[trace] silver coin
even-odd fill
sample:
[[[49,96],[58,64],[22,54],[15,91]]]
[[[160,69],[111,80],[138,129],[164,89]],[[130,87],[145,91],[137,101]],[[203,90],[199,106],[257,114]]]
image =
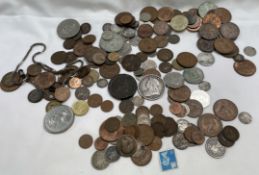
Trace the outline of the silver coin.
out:
[[[197,56],[199,64],[201,64],[203,66],[210,66],[214,64],[215,63],[215,59],[213,55],[211,53],[207,53],[203,52],[199,54],[197,55],[199,56]]]
[[[74,121],[74,115],[71,108],[67,106],[63,105],[54,108],[48,112],[47,113],[44,118],[44,127],[48,133],[60,133],[64,132],[69,129],[72,125]]]
[[[248,56],[255,56],[256,54],[256,49],[254,47],[248,46],[244,48],[244,53]]]
[[[210,104],[210,97],[208,93],[202,90],[194,90],[191,94],[190,100],[191,99],[193,99],[198,101],[202,104],[203,108],[205,108],[209,106]]]
[[[60,38],[65,39],[73,37],[77,34],[79,33],[80,29],[80,24],[74,19],[66,19],[59,23],[59,24],[57,28],[57,33]]]
[[[101,88],[103,88],[107,86],[108,84],[108,80],[106,79],[99,79],[97,82],[97,86]]]
[[[123,30],[123,28],[118,26],[119,25],[113,24],[111,26],[111,31],[115,32],[116,33],[121,33]]]
[[[139,114],[141,115],[138,115],[137,121],[137,125],[145,124],[146,125],[151,126],[151,120],[149,116],[144,114]]]
[[[203,72],[200,68],[194,67],[195,68],[184,69],[183,74],[183,76],[185,80],[186,81],[191,84],[198,84],[202,82],[204,78],[204,76]]]
[[[188,123],[190,122],[184,119],[180,119],[176,121],[178,126],[178,132],[179,132],[183,133],[187,127],[191,126],[191,123]]]
[[[146,22],[150,21],[152,17],[150,13],[142,12],[140,15],[140,20],[144,22]]]
[[[122,62],[122,58],[127,55],[131,53],[132,49],[131,45],[130,44],[125,42],[123,46],[118,52],[121,56],[120,62],[121,60]]]
[[[213,2],[211,2],[208,1],[203,3],[199,6],[198,10],[198,14],[201,15],[199,16],[203,18],[209,11],[217,8],[217,4],[216,6]]]
[[[109,161],[107,160],[105,155],[106,151],[104,150],[102,151],[96,151],[93,155],[91,161],[92,164],[94,168],[98,170],[102,170],[108,167],[109,163]]]
[[[86,87],[80,87],[75,90],[75,95],[77,99],[81,100],[85,100],[89,97],[90,93],[90,90]]]
[[[119,160],[120,156],[117,150],[117,147],[115,146],[111,146],[107,148],[105,152],[105,156],[108,161],[110,162],[114,162],[118,160]],[[116,141],[115,143],[117,143]]]
[[[104,31],[102,34],[101,38],[105,40],[105,41],[109,41],[113,39],[114,32],[110,31]]]
[[[140,41],[141,41],[141,38],[140,37],[136,35],[136,36],[130,39],[129,42],[132,46],[138,46]]]
[[[111,31],[111,28],[112,24],[110,23],[105,23],[102,28],[103,31]]]
[[[190,108],[187,104],[183,103],[181,105],[186,109],[185,116],[188,116],[190,113]]]
[[[144,98],[148,100],[155,100],[160,98],[161,97],[162,97],[165,87],[163,80],[158,76],[154,75],[150,74],[152,75],[147,75],[141,78],[141,79],[138,86],[138,91],[140,95]]]
[[[148,59],[142,63],[140,67],[144,69],[144,70],[151,69],[156,69],[157,67],[157,65],[155,61],[151,60],[148,60]]]
[[[140,96],[136,96],[132,98],[132,101],[135,106],[142,106],[144,102],[144,99]]]
[[[116,52],[120,50],[120,48],[121,50],[125,42],[124,38],[120,35],[115,33],[113,33],[113,39],[112,39],[108,41],[105,40],[101,38],[100,42],[99,44],[101,48],[108,52]]]
[[[244,124],[250,124],[252,121],[252,116],[247,112],[241,112],[238,116],[239,121]]]
[[[205,147],[207,154],[214,158],[218,159],[223,157],[226,151],[226,148],[219,143],[221,142],[219,142],[217,137],[210,137],[212,138],[208,138],[206,142]]]
[[[122,36],[124,36],[124,37],[129,39],[135,37],[136,33],[136,30],[131,28],[125,28],[122,32]]]
[[[134,75],[137,76],[142,76],[144,72],[144,69],[142,68],[137,69],[139,70],[134,71]]]
[[[209,91],[211,88],[211,84],[209,82],[205,81],[202,82],[198,85],[199,89],[205,91]]]
[[[165,83],[166,86],[172,88],[179,88],[183,86],[184,84],[184,77],[182,76],[183,75],[177,72],[170,72],[166,74],[163,79]]]
[[[174,135],[172,140],[173,144],[177,149],[182,150],[187,149],[189,147],[189,143],[185,138],[183,134],[183,133],[178,132],[178,133]]]

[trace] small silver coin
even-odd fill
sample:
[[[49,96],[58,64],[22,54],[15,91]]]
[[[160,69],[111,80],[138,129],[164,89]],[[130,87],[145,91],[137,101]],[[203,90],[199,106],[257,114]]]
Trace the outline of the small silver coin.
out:
[[[102,28],[103,31],[111,31],[111,28],[112,24],[110,23],[105,23]]]
[[[101,88],[103,88],[107,87],[108,83],[108,80],[106,79],[99,79],[97,82],[97,86]]]
[[[146,22],[150,21],[152,17],[150,13],[142,12],[140,15],[140,20],[144,22]]]
[[[205,91],[209,91],[211,88],[211,84],[209,82],[205,81],[202,82],[198,85],[199,89]]]
[[[138,91],[140,95],[144,98],[148,100],[154,100],[159,99],[163,95],[165,87],[163,80],[159,77],[151,74],[152,75],[147,75],[141,78],[141,79],[138,86]]]
[[[58,26],[57,29],[57,33],[60,38],[65,39],[73,37],[77,34],[79,33],[80,29],[80,24],[74,19],[67,19],[63,20]]]
[[[129,42],[132,46],[138,46],[141,39],[140,37],[136,35],[136,36],[130,39]]]
[[[180,119],[176,121],[178,125],[178,132],[179,132],[183,133],[187,127],[191,126],[191,123],[188,123],[190,122],[184,119]]]
[[[256,49],[254,47],[248,46],[244,48],[244,53],[248,56],[255,56],[256,54]]]
[[[201,15],[199,16],[203,18],[209,11],[217,8],[217,6],[212,2],[207,1],[207,2],[202,3],[199,7],[198,10],[198,14]]]
[[[99,44],[101,48],[108,52],[116,52],[120,50],[120,48],[121,50],[125,42],[125,40],[121,35],[114,33],[113,34],[113,38],[111,40],[107,41],[101,38],[100,42]]]
[[[108,167],[109,163],[109,161],[107,160],[105,155],[106,151],[104,150],[102,151],[96,151],[93,155],[91,161],[92,164],[94,168],[98,170],[102,170]]]
[[[252,116],[247,112],[241,112],[238,116],[239,121],[244,124],[250,124],[252,121]]]
[[[165,83],[166,86],[172,88],[179,88],[183,86],[184,84],[184,77],[182,76],[183,75],[177,72],[170,72],[166,74],[163,79]]]
[[[75,95],[77,99],[81,100],[85,100],[89,97],[90,93],[90,90],[86,87],[80,87],[75,90]]]
[[[184,150],[188,148],[189,147],[189,143],[185,138],[183,134],[183,133],[178,132],[178,133],[174,135],[172,140],[173,144],[176,148],[180,150]]]
[[[115,24],[112,24],[111,27],[111,31],[115,32],[116,33],[121,33],[123,30],[124,29]]]
[[[136,33],[136,30],[135,30],[131,28],[125,28],[122,32],[122,36],[124,36],[124,37],[129,39],[135,37]]]
[[[221,142],[219,142],[217,137],[210,137],[212,138],[208,138],[206,142],[205,147],[207,154],[214,158],[218,159],[223,157],[226,151],[226,148],[219,143]]]
[[[148,59],[142,63],[140,67],[144,69],[144,70],[151,69],[156,69],[157,67],[157,65],[155,61],[151,60],[148,60]]]
[[[107,148],[105,152],[105,156],[108,161],[110,162],[114,162],[118,160],[119,160],[120,156],[117,150],[117,147],[115,146],[111,146]]]
[[[193,99],[198,101],[202,104],[203,108],[205,108],[209,106],[210,104],[210,97],[208,93],[202,90],[194,90],[191,94],[190,100],[191,99]]]
[[[194,67],[195,68],[184,69],[183,74],[183,76],[185,80],[186,81],[191,84],[198,84],[202,82],[204,78],[204,76],[203,72],[200,68]]]
[[[136,96],[132,98],[132,101],[135,106],[142,106],[144,102],[144,99],[140,96]]]
[[[72,125],[74,121],[74,115],[72,110],[70,107],[63,105],[54,108],[48,112],[47,113],[44,118],[44,127],[48,133],[60,133],[64,132],[69,129]]]
[[[210,53],[207,53],[203,52],[199,54],[197,55],[199,56],[197,56],[199,64],[201,64],[203,66],[210,66],[214,64],[215,60],[214,56]]]

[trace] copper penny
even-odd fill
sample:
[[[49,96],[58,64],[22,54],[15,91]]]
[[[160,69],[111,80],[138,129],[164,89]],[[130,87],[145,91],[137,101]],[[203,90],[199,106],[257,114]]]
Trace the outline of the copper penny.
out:
[[[222,128],[222,124],[221,120],[214,115],[209,113],[208,113],[201,115],[198,120],[198,126],[203,133],[205,135],[211,137],[216,136],[221,132]]]
[[[108,79],[110,79],[119,74],[120,70],[120,68],[118,64],[113,64],[109,65],[105,64],[103,65],[99,68],[99,72],[102,77]]]
[[[200,29],[199,31],[199,35],[203,38],[209,40],[215,39],[217,38],[219,34],[219,30],[218,29],[215,25],[211,24],[203,24]]]
[[[122,136],[124,129],[122,126],[121,124],[118,130],[117,128],[117,130],[113,132],[109,132],[105,127],[106,124],[104,123],[100,126],[99,130],[99,134],[102,139],[109,142],[115,141]]]
[[[182,107],[181,103],[176,102],[172,102],[170,105],[169,109],[171,113],[176,115],[181,113]]]
[[[135,137],[133,138],[137,138],[139,134],[139,131],[137,125],[133,125],[125,127],[124,132],[123,131],[124,135],[129,135]]]
[[[86,149],[90,147],[91,147],[92,143],[93,143],[93,139],[92,136],[91,136],[87,134],[83,135],[82,135],[79,140],[79,146],[84,149]]]
[[[188,112],[186,107],[183,105],[181,105],[181,109],[180,113],[176,114],[175,115],[180,118],[185,117]]]
[[[82,83],[82,80],[80,78],[74,77],[70,79],[69,82],[69,87],[73,89],[76,89],[80,87]]]
[[[141,146],[140,149],[135,152],[131,157],[132,162],[136,165],[139,166],[144,166],[148,164],[151,160],[152,158],[152,154],[151,150],[147,147]]]
[[[219,28],[221,27],[221,22],[222,24],[220,17],[216,14],[214,12],[211,12],[207,13],[207,14],[203,19],[203,23],[205,24],[209,24],[207,23],[215,25],[218,29]]]
[[[155,40],[150,38],[146,38],[142,39],[139,43],[139,49],[143,52],[147,53],[151,53],[155,52],[157,48],[157,44]]]
[[[153,127],[151,127],[147,125],[138,125],[139,131],[138,141],[139,141],[145,145],[147,145],[151,144],[154,138],[154,132],[152,128]]]
[[[69,39],[64,40],[63,45],[64,48],[68,50],[73,49],[75,45],[77,42],[76,40],[72,38],[67,38]]]
[[[220,118],[221,120],[226,121],[230,121],[234,120],[237,117],[238,113],[238,109],[236,105],[231,101],[227,99],[222,99],[218,100],[214,103],[213,110],[216,116]]]
[[[102,102],[101,106],[101,110],[104,112],[110,112],[113,108],[113,102],[109,100],[106,100]]]
[[[191,53],[187,52],[183,52],[179,54],[178,55],[176,59],[177,63],[182,66],[186,68],[190,68],[194,67],[197,63],[197,57]]]
[[[56,80],[56,78],[54,74],[49,72],[43,72],[39,74],[36,77],[34,82],[37,87],[41,89],[45,89],[48,88],[53,85]]]
[[[146,6],[148,7],[143,8],[140,13],[146,13],[150,14],[151,18],[150,21],[154,21],[157,17],[158,16],[158,12],[156,8],[151,6]]]
[[[214,48],[215,46],[216,51],[222,54],[229,54],[233,52],[235,48],[235,45],[233,41],[229,39],[223,38],[217,38],[214,43]]]
[[[244,61],[235,62],[234,65],[234,70],[239,74],[243,76],[251,76],[255,74],[256,72],[256,65],[252,62],[248,60],[242,60]]]
[[[160,21],[164,21],[167,22],[171,20],[174,14],[173,13],[174,10],[170,7],[163,7],[159,9],[158,12],[158,18]]]
[[[41,73],[42,69],[41,65],[39,64],[30,64],[32,65],[28,66],[27,70],[27,74],[31,76],[36,76]]]
[[[198,145],[202,145],[203,144],[205,140],[205,136],[204,135],[200,130],[197,130],[192,132],[192,136],[191,136],[194,143]]]
[[[167,22],[161,21],[156,21],[154,24],[153,28],[154,32],[158,35],[163,35],[167,34],[170,30],[170,28]]]
[[[121,124],[118,118],[116,117],[112,117],[108,118],[108,119],[104,121],[104,127],[108,132],[112,132],[111,133],[116,131],[120,128]]]
[[[200,116],[203,112],[203,108],[202,104],[198,101],[196,100],[190,99],[184,103],[188,105],[190,109],[190,113],[188,115],[189,117],[196,118]]]
[[[70,96],[70,89],[67,87],[60,87],[55,90],[55,94],[54,95],[57,100],[63,102],[67,100]]]
[[[162,35],[158,35],[154,37],[154,39],[157,44],[157,48],[163,48],[167,46],[169,42],[168,40],[168,36]]]
[[[191,93],[191,91],[188,86],[185,85],[181,87],[176,89],[169,89],[168,92],[169,97],[173,100],[177,102],[183,102],[187,101],[190,97]]]
[[[102,103],[103,100],[101,95],[97,94],[93,94],[89,96],[88,99],[88,104],[89,106],[94,108],[99,107]]]
[[[231,13],[229,12],[230,11],[224,8],[216,8],[218,9],[214,9],[213,12],[220,18],[222,23],[226,23],[231,21],[232,17]]]
[[[87,35],[81,40],[86,44],[93,44],[96,40],[96,36],[91,34]]]
[[[238,26],[235,23],[230,22],[222,24],[221,29],[220,27],[220,32],[223,37],[226,38],[233,40],[234,40],[239,36],[240,32],[240,30]]]
[[[133,111],[134,107],[134,103],[130,100],[122,100],[119,105],[119,110],[123,113],[129,113]]]
[[[162,114],[163,110],[162,106],[158,104],[153,104],[150,108],[150,114],[154,116],[161,114]]]
[[[99,137],[95,140],[94,145],[96,150],[101,151],[107,148],[108,144],[108,142],[107,142],[100,137]]]
[[[129,55],[124,56],[121,63],[124,69],[128,71],[135,71],[139,69],[140,67],[141,61],[139,57],[137,55],[133,54],[129,54]]]
[[[151,25],[147,24],[143,24],[141,25],[140,25],[137,32],[139,37],[143,38],[147,38],[152,36],[153,34],[153,29]]]
[[[163,61],[167,62],[165,61],[170,61],[173,57],[173,53],[170,49],[164,48],[165,49],[161,49],[157,52],[157,56],[159,60]]]
[[[161,146],[162,148],[162,141],[160,137],[156,136],[155,136],[151,144],[149,145],[148,146],[149,149],[153,151],[157,151],[160,150]]]
[[[166,123],[165,121],[164,127],[165,131],[164,132],[164,136],[169,137],[174,135],[174,133],[175,135],[178,129],[178,126],[174,119],[171,117],[165,117]]]

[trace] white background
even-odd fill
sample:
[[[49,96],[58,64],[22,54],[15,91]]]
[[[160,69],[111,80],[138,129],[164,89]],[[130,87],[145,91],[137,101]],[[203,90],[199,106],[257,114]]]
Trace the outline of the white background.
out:
[[[93,146],[87,150],[81,149],[78,145],[78,139],[82,134],[90,133],[95,139],[98,135],[99,124],[110,116],[121,114],[118,109],[118,101],[114,102],[115,106],[112,112],[105,114],[99,109],[91,109],[87,115],[76,119],[74,124],[67,132],[57,135],[48,134],[43,128],[43,118],[45,114],[45,107],[48,101],[42,101],[37,104],[32,104],[27,101],[27,95],[34,88],[30,85],[26,84],[13,93],[5,93],[0,90],[0,175],[7,175],[103,175],[110,174],[137,175],[141,174],[150,175],[165,174],[198,175],[202,174],[219,175],[254,175],[259,173],[258,167],[259,143],[258,114],[259,94],[258,73],[252,77],[246,78],[239,76],[233,69],[233,61],[222,57],[214,53],[216,61],[212,67],[204,68],[205,79],[211,83],[212,88],[209,92],[212,105],[217,99],[226,98],[234,101],[241,111],[249,111],[254,118],[252,125],[243,125],[237,120],[228,123],[224,122],[224,125],[230,124],[238,127],[241,137],[233,147],[227,150],[225,157],[219,160],[215,160],[207,155],[204,146],[190,148],[184,151],[176,150],[176,154],[179,168],[171,171],[161,172],[158,156],[158,152],[153,152],[153,158],[149,165],[141,168],[134,165],[130,159],[122,158],[117,162],[110,165],[105,171],[97,171],[91,165],[90,160],[94,150]],[[138,19],[139,12],[145,5],[152,5],[158,8],[162,6],[170,6],[184,10],[199,6],[202,0],[170,0],[162,1],[114,0],[110,1],[106,0],[95,1],[91,0],[48,0],[44,1],[26,0],[0,0],[0,51],[1,55],[0,62],[0,76],[14,69],[16,65],[22,58],[32,43],[37,42],[43,42],[47,44],[47,51],[37,59],[50,64],[50,55],[56,51],[62,50],[62,40],[57,37],[56,28],[59,22],[65,18],[74,18],[82,22],[90,22],[93,28],[91,32],[100,38],[102,24],[106,22],[113,22],[114,17],[118,12],[127,10],[132,12]],[[226,1],[214,1],[219,5],[231,10],[234,22],[240,26],[241,34],[237,41],[242,54],[245,46],[249,45],[253,46],[259,51],[258,44],[259,18],[259,2],[255,0],[228,0]],[[198,55],[199,51],[196,47],[197,34],[184,31],[181,35],[181,42],[177,45],[169,45],[175,55],[183,51],[190,51]],[[168,110],[169,104],[164,93],[163,99],[156,101],[164,106],[164,114],[172,116]],[[95,84],[90,90],[101,94],[106,99],[111,99],[106,89],[98,89]],[[163,145],[161,151],[174,148],[170,138],[163,140]],[[75,99],[72,90],[72,97],[64,104],[71,105]],[[28,59],[22,68],[26,68],[32,62]],[[258,66],[258,55],[251,58]],[[145,101],[145,105],[149,106],[154,103]],[[211,106],[204,111],[211,113]],[[192,122],[196,123],[196,120],[188,119]],[[194,85],[191,89],[198,89]]]

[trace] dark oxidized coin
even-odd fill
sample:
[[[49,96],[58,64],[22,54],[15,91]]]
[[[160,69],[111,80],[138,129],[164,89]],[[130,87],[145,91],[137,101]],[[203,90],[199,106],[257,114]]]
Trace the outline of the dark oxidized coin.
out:
[[[222,131],[223,136],[228,140],[232,142],[234,142],[238,140],[240,136],[239,132],[235,127],[228,125],[230,126],[225,126]]]
[[[171,72],[173,67],[171,66],[173,65],[167,62],[163,62],[159,65],[159,69],[162,73],[166,73]]]
[[[200,38],[197,43],[197,46],[201,51],[206,52],[212,52],[214,49],[214,40],[206,40],[202,38]]]
[[[90,32],[91,30],[91,25],[88,23],[83,23],[82,25],[81,23],[80,30],[82,34],[86,34]]]
[[[134,54],[131,54],[127,55],[123,58],[121,63],[124,69],[128,71],[135,71],[139,69],[141,63],[141,59],[136,55]]]
[[[162,49],[157,52],[157,56],[159,60],[163,61],[167,62],[165,61],[170,61],[173,57],[173,52],[169,49],[165,49],[167,48],[163,49]]]
[[[130,100],[123,100],[119,105],[119,110],[123,113],[129,113],[133,111],[134,107],[134,103]]]
[[[234,145],[235,142],[228,140],[224,137],[223,133],[222,132],[218,134],[218,140],[220,143],[222,145],[226,147],[230,147]]]
[[[116,99],[122,100],[123,99],[127,99],[133,96],[135,93],[137,89],[137,83],[135,79],[131,76],[126,74],[121,74],[114,76],[110,81],[108,86],[108,90],[111,96],[115,98]]]
[[[59,52],[55,52],[51,57],[51,62],[55,64],[61,64],[65,62],[67,58],[67,56],[66,52],[62,51],[57,51]]]
[[[31,91],[28,95],[28,100],[32,103],[36,103],[42,100],[44,95],[43,91],[39,89],[35,89]]]
[[[31,76],[37,76],[40,72],[41,74],[42,68],[40,64],[30,64],[32,65],[28,66],[27,70],[27,74]]]

